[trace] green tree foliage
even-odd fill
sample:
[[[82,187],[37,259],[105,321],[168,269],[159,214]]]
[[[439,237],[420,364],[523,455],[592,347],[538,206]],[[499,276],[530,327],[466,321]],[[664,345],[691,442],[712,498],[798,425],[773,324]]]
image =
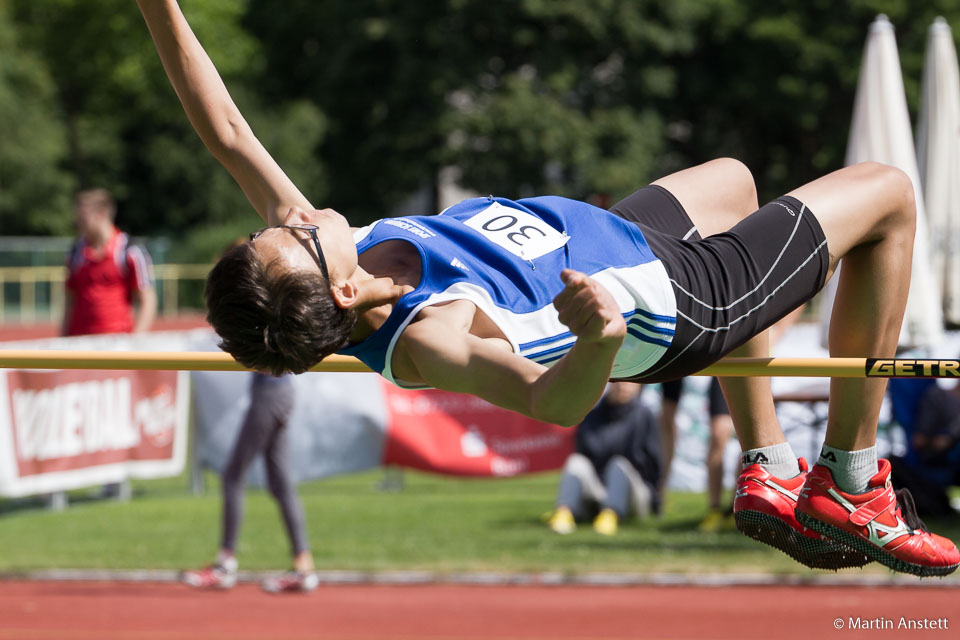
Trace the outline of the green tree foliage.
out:
[[[348,212],[354,222],[388,214],[397,201],[427,181],[439,165],[445,146],[444,116],[447,112],[446,95],[472,73],[462,67],[462,57],[449,55],[445,45],[456,40],[456,25],[447,23],[436,13],[446,3],[441,0],[420,0],[413,2],[287,0],[279,12],[275,2],[252,0],[246,24],[261,39],[268,62],[261,86],[271,101],[290,95],[311,100],[329,117],[330,127],[319,151],[329,174],[330,195],[327,204]]]
[[[263,86],[275,96],[298,95],[318,103],[331,119],[331,132],[319,149],[331,175],[331,204],[361,219],[389,212],[398,199],[428,180],[439,164],[461,168],[464,186],[510,196],[547,192],[580,197],[601,194],[617,197],[662,174],[721,155],[737,156],[755,171],[763,197],[771,197],[842,165],[859,66],[868,27],[878,13],[886,12],[897,28],[909,98],[916,105],[926,29],[937,14],[960,26],[960,8],[950,1],[868,0],[794,2],[790,0],[490,0],[325,0],[291,0],[278,12],[271,0],[251,0],[247,23],[264,44],[269,75]]]
[[[425,0],[411,3],[397,0],[292,0],[279,12],[269,0],[252,0],[247,23],[263,42],[268,61],[264,86],[273,96],[298,95],[316,102],[331,119],[331,129],[320,149],[331,177],[331,205],[347,210],[355,220],[385,214],[401,198],[434,176],[437,166],[451,164],[462,169],[466,185],[482,191],[513,195],[545,191],[583,197],[598,192],[625,194],[651,176],[664,148],[664,123],[650,100],[631,101],[632,96],[671,93],[676,78],[663,61],[664,55],[693,46],[686,15],[702,13],[696,0],[658,0],[654,2],[553,0]]]
[[[697,45],[687,54],[674,57],[671,64],[680,78],[675,95],[663,107],[675,120],[674,150],[684,163],[698,162],[717,155],[731,155],[745,160],[754,172],[763,198],[771,198],[843,165],[856,85],[869,26],[880,13],[886,13],[895,27],[908,99],[914,109],[917,105],[927,29],[937,15],[944,15],[956,30],[960,25],[960,8],[956,3],[939,0],[852,0],[845,2],[810,0],[800,3],[789,0],[712,0],[709,14],[696,28]]]
[[[69,194],[73,184],[70,174],[62,169],[61,164],[66,155],[64,128],[57,116],[54,99],[55,88],[43,62],[32,52],[21,48],[6,5],[0,1],[0,140],[0,233],[6,235],[40,233],[69,233],[72,223]]]
[[[439,167],[456,166],[466,188],[509,196],[551,193],[608,202],[667,172],[722,155],[737,156],[755,171],[763,199],[841,166],[867,27],[880,11],[896,26],[909,102],[916,108],[926,29],[937,14],[960,29],[960,7],[950,0],[592,0],[284,0],[182,0],[184,11],[261,140],[312,202],[344,210],[355,224],[388,214],[412,192],[434,181]],[[118,193],[121,224],[136,233],[177,234],[182,255],[206,259],[229,238],[258,224],[239,189],[202,147],[175,100],[134,3],[129,0],[0,0],[0,114],[4,143],[0,148],[0,208],[4,233],[64,232],[70,224],[70,197],[75,186],[103,185]]]
[[[707,5],[697,0],[655,0],[644,2],[613,0],[584,3],[573,0],[528,0],[490,8],[489,3],[471,3],[484,17],[469,21],[466,55],[482,57],[476,65],[481,71],[458,89],[461,106],[452,120],[450,161],[462,167],[466,183],[484,192],[519,193],[547,192],[582,198],[597,194],[618,199],[659,175],[669,151],[666,135],[671,116],[661,106],[676,93],[679,80],[669,61],[672,57],[693,51],[693,27],[707,15]]]
[[[56,115],[49,132],[66,147],[59,160],[75,181],[57,188],[67,220],[73,220],[69,202],[73,187],[105,186],[116,194],[119,207],[118,224],[135,234],[177,234],[174,257],[207,260],[240,231],[256,227],[259,219],[230,177],[209,154],[191,128],[165,76],[136,4],[127,0],[13,0],[19,35],[42,61],[35,76],[53,78],[44,102]],[[316,107],[304,101],[286,100],[266,105],[250,87],[262,58],[259,43],[239,25],[246,4],[232,0],[184,1],[183,8],[194,29],[224,77],[235,98],[264,143],[303,187],[306,195],[315,198],[323,195],[324,175],[320,163],[314,159],[314,147],[324,134],[325,120]]]

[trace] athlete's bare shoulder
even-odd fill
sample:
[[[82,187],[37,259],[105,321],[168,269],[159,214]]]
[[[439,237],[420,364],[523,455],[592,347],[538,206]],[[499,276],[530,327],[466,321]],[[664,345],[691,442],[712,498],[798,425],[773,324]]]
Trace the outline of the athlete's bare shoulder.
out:
[[[424,383],[419,364],[434,359],[441,361],[450,359],[454,354],[463,349],[463,341],[468,338],[476,306],[466,301],[452,301],[441,305],[429,306],[421,310],[413,321],[406,327],[398,340],[393,352],[391,363],[394,376],[407,382]]]

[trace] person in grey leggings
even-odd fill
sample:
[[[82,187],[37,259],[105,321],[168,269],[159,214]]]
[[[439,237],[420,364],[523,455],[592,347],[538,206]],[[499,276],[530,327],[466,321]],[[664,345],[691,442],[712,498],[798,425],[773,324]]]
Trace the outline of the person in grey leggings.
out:
[[[287,424],[294,406],[295,392],[292,378],[288,376],[278,378],[253,372],[251,386],[251,401],[222,478],[223,501],[221,546],[214,564],[201,570],[184,573],[184,581],[196,587],[217,588],[230,588],[236,583],[238,563],[235,554],[237,538],[243,515],[244,479],[250,465],[258,454],[263,453],[265,462],[269,490],[279,506],[290,542],[293,559],[293,570],[281,576],[267,579],[262,586],[269,592],[308,591],[315,589],[318,581],[307,537],[304,513],[293,482],[289,475],[289,448]]]
[[[631,515],[642,517],[659,512],[660,502],[657,486],[661,467],[660,434],[657,419],[640,399],[641,385],[628,382],[611,383],[605,396],[577,428],[576,450],[565,462],[556,501],[556,508],[549,521],[550,528],[561,534],[572,533],[576,521],[597,514],[592,525],[597,532],[606,535],[616,535],[619,521]]]

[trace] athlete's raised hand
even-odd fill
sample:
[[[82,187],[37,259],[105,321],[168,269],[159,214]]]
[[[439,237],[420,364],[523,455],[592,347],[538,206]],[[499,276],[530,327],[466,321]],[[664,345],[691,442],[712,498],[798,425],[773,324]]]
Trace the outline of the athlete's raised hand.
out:
[[[626,325],[618,306],[610,292],[599,283],[585,274],[571,269],[564,269],[560,276],[566,286],[554,299],[553,303],[559,314],[559,320],[571,330],[581,341],[594,342],[614,342],[619,345],[626,333]]]

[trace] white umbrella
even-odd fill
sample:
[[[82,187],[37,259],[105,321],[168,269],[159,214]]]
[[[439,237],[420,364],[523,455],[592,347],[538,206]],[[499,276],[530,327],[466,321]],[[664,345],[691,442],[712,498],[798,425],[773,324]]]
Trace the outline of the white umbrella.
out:
[[[942,338],[942,315],[935,277],[929,261],[928,234],[916,156],[895,36],[893,27],[885,15],[880,15],[870,26],[858,82],[845,162],[849,165],[859,162],[874,161],[894,166],[905,172],[912,180],[915,187],[918,217],[909,295],[900,340],[900,347],[935,348]],[[834,278],[823,301],[822,327],[828,324],[837,278]]]
[[[952,324],[960,324],[960,224],[960,74],[951,28],[941,16],[929,28],[925,54],[921,106],[917,131],[918,161],[930,231],[931,263],[941,285],[940,295],[945,319]]]

